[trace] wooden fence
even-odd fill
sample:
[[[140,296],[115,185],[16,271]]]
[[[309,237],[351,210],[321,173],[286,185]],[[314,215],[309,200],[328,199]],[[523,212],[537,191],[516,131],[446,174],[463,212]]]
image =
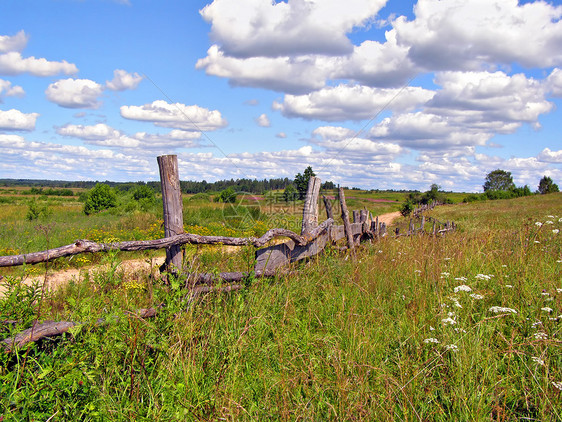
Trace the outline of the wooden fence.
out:
[[[78,240],[72,244],[39,252],[9,256],[0,256],[0,267],[5,267],[46,262],[57,258],[85,253],[116,251],[135,251],[166,248],[166,269],[186,278],[186,285],[192,288],[191,297],[214,290],[227,291],[237,290],[245,286],[236,283],[250,276],[248,272],[225,272],[217,274],[182,272],[181,245],[190,244],[218,244],[234,246],[252,245],[257,248],[255,255],[254,277],[273,276],[292,263],[318,255],[328,246],[345,239],[345,245],[341,248],[352,250],[363,241],[379,239],[389,235],[385,224],[365,209],[352,211],[352,221],[348,212],[343,188],[339,188],[339,203],[343,225],[336,225],[331,203],[323,196],[327,219],[319,224],[319,195],[321,180],[316,177],[311,177],[304,203],[301,234],[286,229],[274,228],[267,231],[263,236],[242,238],[217,236],[202,236],[183,232],[182,202],[176,156],[158,157],[162,187],[165,238],[147,241],[128,241],[112,243],[98,243],[87,240]],[[65,321],[59,322],[48,321],[42,324],[37,324],[14,337],[0,342],[6,350],[49,336],[58,335],[67,331],[77,323]],[[422,215],[420,227],[416,228],[412,219],[405,234],[396,230],[394,235],[399,236],[419,234],[440,235],[455,228],[454,223],[442,223]],[[137,316],[148,317],[157,314],[158,308],[138,310]],[[283,243],[265,246],[276,237],[288,238]],[[433,223],[431,232],[426,231],[426,220]],[[213,287],[218,282],[222,283],[218,288]]]

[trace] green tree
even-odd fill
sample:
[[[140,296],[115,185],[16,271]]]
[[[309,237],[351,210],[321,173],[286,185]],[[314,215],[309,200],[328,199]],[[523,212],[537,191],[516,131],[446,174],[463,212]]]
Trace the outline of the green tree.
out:
[[[87,215],[94,213],[117,206],[117,197],[115,192],[108,184],[99,183],[88,192],[85,203],[84,212]]]
[[[285,189],[283,193],[283,198],[285,202],[291,202],[296,200],[299,198],[299,194],[297,190],[294,185],[290,184]]]
[[[236,193],[232,187],[228,187],[228,188],[221,191],[216,200],[218,202],[228,203],[232,203],[236,202],[237,197]]]
[[[545,175],[539,182],[538,191],[541,194],[546,194],[550,193],[559,192],[559,188],[557,184],[555,184],[551,178]]]
[[[497,169],[487,174],[485,182],[483,186],[484,192],[493,191],[508,191],[515,188],[515,185],[511,173],[501,169]]]
[[[134,188],[132,192],[132,196],[134,200],[139,201],[142,199],[153,200],[155,200],[155,191],[149,186],[144,184],[138,186]]]
[[[294,184],[299,194],[299,199],[303,200],[306,196],[306,194],[308,187],[308,185],[310,178],[316,176],[310,165],[305,169],[304,174],[298,173],[295,177]]]

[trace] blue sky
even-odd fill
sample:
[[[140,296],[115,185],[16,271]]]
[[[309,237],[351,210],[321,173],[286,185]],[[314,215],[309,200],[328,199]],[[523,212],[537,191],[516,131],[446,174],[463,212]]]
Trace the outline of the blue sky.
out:
[[[30,178],[127,181],[158,180],[157,155],[178,154],[181,180],[292,177],[310,164],[322,179],[364,188],[427,189],[433,182],[454,191],[479,191],[487,173],[499,167],[512,172],[516,184],[536,188],[543,174],[562,184],[562,2],[499,0],[421,0],[417,2],[386,0],[285,0],[144,1],[132,0],[6,0],[0,3],[0,178]]]

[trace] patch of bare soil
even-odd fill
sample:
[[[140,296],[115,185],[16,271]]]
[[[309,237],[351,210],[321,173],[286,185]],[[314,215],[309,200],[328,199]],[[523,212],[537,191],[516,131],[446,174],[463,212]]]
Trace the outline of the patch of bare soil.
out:
[[[401,217],[401,213],[398,211],[390,213],[389,213],[378,216],[379,220],[379,223],[386,223],[387,226],[391,224],[397,219]]]

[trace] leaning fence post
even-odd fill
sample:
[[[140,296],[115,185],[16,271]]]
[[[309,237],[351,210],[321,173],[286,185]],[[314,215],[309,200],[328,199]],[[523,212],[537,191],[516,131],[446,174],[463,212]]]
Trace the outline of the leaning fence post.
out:
[[[327,218],[329,219],[333,219],[332,205],[325,195],[323,195],[323,200],[326,210]]]
[[[306,196],[303,209],[303,216],[301,234],[301,236],[311,231],[318,226],[318,200],[321,183],[321,181],[318,177],[310,177]]]
[[[165,231],[165,237],[169,237],[183,233],[183,206],[179,179],[178,162],[176,155],[166,155],[157,157],[157,161],[159,166],[162,192],[164,227]],[[177,272],[181,272],[182,266],[182,261],[181,246],[177,245],[167,248],[165,265],[168,271]]]
[[[354,246],[353,236],[349,219],[349,215],[346,204],[344,191],[341,186],[339,189],[339,197],[341,209],[341,214],[344,225],[344,231],[346,236],[348,248],[353,250]]]

